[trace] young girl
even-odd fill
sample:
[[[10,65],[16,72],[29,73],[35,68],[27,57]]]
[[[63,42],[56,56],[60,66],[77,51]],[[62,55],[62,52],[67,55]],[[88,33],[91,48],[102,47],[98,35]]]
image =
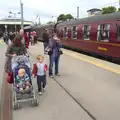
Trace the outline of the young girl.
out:
[[[44,61],[44,57],[40,55],[38,55],[37,58],[38,62],[33,65],[33,71],[32,72],[35,78],[37,75],[37,79],[38,91],[40,95],[42,94],[42,90],[41,83],[43,85],[43,89],[45,92],[46,82],[46,72],[48,69],[48,68]]]

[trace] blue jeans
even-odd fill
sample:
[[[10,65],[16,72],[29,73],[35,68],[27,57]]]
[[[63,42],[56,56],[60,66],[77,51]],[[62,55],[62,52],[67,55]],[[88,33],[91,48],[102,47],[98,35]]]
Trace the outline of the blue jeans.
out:
[[[59,56],[54,58],[55,57],[51,56],[48,58],[50,59],[49,62],[50,60],[49,67],[49,75],[53,75],[53,71],[52,68],[53,70],[53,65],[55,62],[55,74],[58,74],[59,64]]]
[[[6,45],[8,45],[8,40],[5,40]]]

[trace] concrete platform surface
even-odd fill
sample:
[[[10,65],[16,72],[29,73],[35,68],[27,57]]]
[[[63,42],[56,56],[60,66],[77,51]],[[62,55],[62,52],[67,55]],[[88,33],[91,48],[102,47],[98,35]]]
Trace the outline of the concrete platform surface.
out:
[[[74,56],[74,53],[69,52],[71,53],[66,55],[65,54],[61,56],[60,63],[60,72],[61,76],[56,78],[57,82],[65,88],[77,101],[79,103],[96,119],[99,120],[120,120],[120,113],[119,115],[120,107],[120,75],[114,72],[101,68],[89,63],[82,60],[76,59],[73,57],[71,56]],[[39,54],[43,54],[43,46],[42,44],[38,44],[38,45],[30,47],[30,50],[29,50],[33,55],[35,57]],[[114,69],[119,69],[118,68],[115,64],[109,63],[106,64],[110,66],[109,67],[116,66],[116,68],[114,67]],[[48,63],[48,56],[45,56],[45,57]],[[93,62],[96,62],[96,60],[93,60]],[[87,59],[87,58],[88,57],[84,58]],[[97,62],[99,61],[98,59]]]
[[[1,91],[3,79],[4,66],[5,60],[5,56],[6,46],[2,41],[1,39],[0,42],[0,101],[1,99]]]
[[[37,107],[31,107],[30,103],[26,103],[28,102],[21,104],[21,109],[14,111],[13,112],[13,120],[47,120],[92,120],[92,118],[76,103],[61,87],[52,79],[47,79],[47,82],[48,86],[45,93],[41,96],[39,96],[39,106]],[[36,80],[36,78],[33,82],[35,91],[37,89]],[[31,46],[29,51],[37,52],[34,50],[35,46]],[[32,58],[31,57],[31,61],[33,62],[36,60]],[[34,55],[33,52],[32,54]]]

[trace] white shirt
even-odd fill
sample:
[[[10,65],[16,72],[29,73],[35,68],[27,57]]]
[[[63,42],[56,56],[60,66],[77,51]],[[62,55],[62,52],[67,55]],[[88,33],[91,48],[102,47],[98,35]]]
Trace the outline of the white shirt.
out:
[[[45,62],[41,63],[38,62],[37,65],[37,75],[41,76],[45,75],[44,66],[45,68]]]

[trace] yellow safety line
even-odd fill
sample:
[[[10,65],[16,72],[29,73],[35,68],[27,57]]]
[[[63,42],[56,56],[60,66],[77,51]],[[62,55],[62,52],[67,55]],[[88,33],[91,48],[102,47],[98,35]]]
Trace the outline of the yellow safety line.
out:
[[[68,55],[76,59],[81,60],[94,65],[105,69],[112,72],[119,74],[120,74],[120,69],[116,69],[107,65],[106,65],[102,63],[98,63],[98,62],[87,59],[84,58],[78,55],[73,52],[74,53],[64,50],[63,49],[64,54]]]
[[[3,43],[3,40],[0,40],[0,44]]]

